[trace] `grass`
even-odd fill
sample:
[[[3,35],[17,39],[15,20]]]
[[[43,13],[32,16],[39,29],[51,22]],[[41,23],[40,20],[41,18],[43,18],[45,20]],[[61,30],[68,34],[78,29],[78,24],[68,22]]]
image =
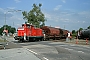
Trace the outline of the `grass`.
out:
[[[0,43],[3,42],[9,42],[6,40],[0,39]]]

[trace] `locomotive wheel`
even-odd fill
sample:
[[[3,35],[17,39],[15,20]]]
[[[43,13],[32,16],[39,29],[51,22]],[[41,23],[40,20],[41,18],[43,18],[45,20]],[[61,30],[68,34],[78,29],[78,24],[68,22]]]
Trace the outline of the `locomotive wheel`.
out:
[[[20,43],[25,41],[21,39],[17,41]]]
[[[22,43],[20,42],[22,41],[18,40],[19,43]]]
[[[20,41],[23,42],[25,41],[21,39]]]
[[[39,37],[38,39],[37,37],[36,41],[40,41]]]
[[[44,38],[41,38],[41,41],[44,41]]]
[[[42,40],[45,41],[47,39],[45,38]]]

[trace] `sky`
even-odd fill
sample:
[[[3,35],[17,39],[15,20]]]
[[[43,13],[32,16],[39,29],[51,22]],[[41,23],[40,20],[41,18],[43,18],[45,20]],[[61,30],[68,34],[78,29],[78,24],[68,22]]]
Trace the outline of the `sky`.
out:
[[[41,10],[44,14],[45,15],[45,19],[47,19],[47,21],[45,23],[46,26],[59,27],[63,29],[70,30],[68,31],[77,30],[80,28],[82,28],[86,29],[89,25],[90,27],[90,0],[2,0],[0,3],[0,27],[1,27],[6,24],[10,26],[17,28],[21,26],[21,24],[23,24],[26,20],[23,19],[23,17],[22,12],[25,11],[29,12],[32,8],[32,6],[34,3],[38,5],[40,2],[42,5]],[[22,11],[19,11],[20,10]],[[6,20],[6,23],[5,22]]]

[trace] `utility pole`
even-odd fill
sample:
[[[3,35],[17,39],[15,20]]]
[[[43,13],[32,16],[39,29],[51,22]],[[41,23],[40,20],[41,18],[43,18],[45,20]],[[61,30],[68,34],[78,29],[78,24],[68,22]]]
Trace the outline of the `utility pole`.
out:
[[[13,28],[14,26],[14,21],[13,23]]]
[[[4,29],[6,29],[6,14],[9,12],[14,12],[23,11],[21,10],[12,10],[5,12],[5,25]],[[13,21],[13,25],[14,27],[14,23]]]
[[[65,30],[65,26],[64,24],[64,28]]]
[[[6,28],[6,12],[5,15],[5,24],[4,31]]]

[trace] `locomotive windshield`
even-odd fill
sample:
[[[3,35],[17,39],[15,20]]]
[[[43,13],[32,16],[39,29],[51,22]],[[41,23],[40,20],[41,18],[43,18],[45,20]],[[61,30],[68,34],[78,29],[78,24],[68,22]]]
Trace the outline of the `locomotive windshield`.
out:
[[[30,28],[30,24],[22,24],[23,29],[25,27]]]
[[[30,28],[30,25],[27,24],[26,27],[29,28]]]

